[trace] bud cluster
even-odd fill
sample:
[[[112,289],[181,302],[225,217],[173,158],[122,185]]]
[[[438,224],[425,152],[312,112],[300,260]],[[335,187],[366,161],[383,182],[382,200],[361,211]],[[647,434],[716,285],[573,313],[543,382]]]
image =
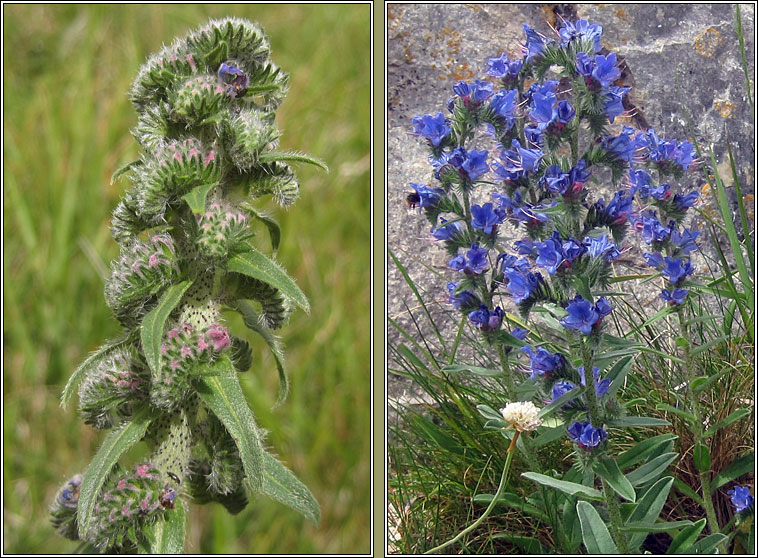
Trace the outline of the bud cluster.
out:
[[[215,202],[208,206],[208,210],[202,214],[196,215],[197,226],[194,236],[194,243],[202,255],[215,260],[223,260],[236,245],[243,242],[251,236],[248,230],[248,220],[244,214],[228,205]]]

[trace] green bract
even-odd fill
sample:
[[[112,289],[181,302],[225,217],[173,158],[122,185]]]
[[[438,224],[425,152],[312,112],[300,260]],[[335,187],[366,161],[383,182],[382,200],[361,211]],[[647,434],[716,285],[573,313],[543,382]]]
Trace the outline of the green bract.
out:
[[[276,251],[280,235],[278,224],[253,204],[266,194],[285,207],[294,202],[300,192],[290,163],[324,164],[303,154],[276,152],[278,135],[273,112],[284,98],[288,77],[270,61],[268,41],[259,26],[238,18],[211,21],[151,57],[141,69],[129,93],[140,118],[133,132],[143,151],[140,159],[121,168],[113,178],[127,174],[132,182],[113,214],[112,233],[122,249],[106,287],[106,300],[124,329],[122,336],[98,349],[73,375],[62,396],[64,405],[80,383],[80,408],[86,423],[101,429],[112,429],[86,471],[62,487],[51,510],[54,524],[65,537],[81,540],[101,552],[181,552],[185,529],[185,497],[198,503],[219,502],[234,514],[246,507],[248,485],[319,522],[319,506],[308,489],[264,449],[264,435],[244,397],[237,374],[256,365],[247,341],[229,334],[221,316],[222,307],[238,311],[249,328],[262,336],[274,352],[281,385],[279,401],[286,395],[288,385],[280,347],[271,330],[282,326],[295,306],[310,310],[305,294],[274,259],[249,243],[256,232],[264,231]],[[151,454],[134,474],[125,474],[118,460],[139,441],[145,441]]]

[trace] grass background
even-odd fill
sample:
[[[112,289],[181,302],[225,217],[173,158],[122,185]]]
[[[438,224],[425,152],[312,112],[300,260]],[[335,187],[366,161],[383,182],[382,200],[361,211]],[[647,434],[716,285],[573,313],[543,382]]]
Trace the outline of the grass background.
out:
[[[329,163],[329,175],[310,167],[300,167],[301,199],[288,212],[269,206],[282,225],[283,236],[278,257],[311,299],[312,314],[295,313],[283,332],[292,384],[289,401],[272,412],[277,390],[276,369],[263,344],[248,333],[254,349],[254,367],[241,382],[275,452],[310,487],[322,506],[322,522],[317,528],[284,506],[265,498],[255,498],[241,514],[232,518],[220,505],[190,507],[187,550],[199,553],[368,553],[370,540],[370,249],[370,11],[368,5],[130,5],[4,5],[4,205],[3,504],[5,553],[70,553],[78,544],[59,537],[48,524],[47,508],[61,483],[87,466],[104,435],[82,424],[74,407],[62,410],[57,403],[68,376],[90,351],[120,330],[103,299],[104,278],[119,249],[109,234],[110,214],[127,184],[126,177],[110,185],[110,176],[119,166],[138,157],[138,145],[129,132],[137,117],[125,94],[146,56],[212,17],[239,16],[259,22],[269,35],[273,60],[291,74],[290,93],[277,114],[283,148],[303,150]]]

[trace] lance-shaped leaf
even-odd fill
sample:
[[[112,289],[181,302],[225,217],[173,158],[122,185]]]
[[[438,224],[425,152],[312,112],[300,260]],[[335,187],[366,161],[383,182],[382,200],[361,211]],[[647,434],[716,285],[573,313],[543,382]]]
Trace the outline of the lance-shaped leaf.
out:
[[[171,313],[192,283],[188,280],[167,288],[157,305],[143,318],[140,335],[146,360],[153,374],[157,374],[160,369],[160,349],[165,323]]]
[[[133,331],[107,342],[88,357],[71,375],[63,391],[61,398],[61,406],[65,407],[80,382],[86,375],[89,370],[112,352],[117,349],[132,342],[136,339],[135,332]]]
[[[297,162],[309,164],[317,166],[328,172],[328,167],[325,163],[314,157],[298,152],[270,152],[259,155],[259,162]]]
[[[240,455],[246,475],[254,489],[260,491],[263,485],[264,462],[261,435],[256,423],[255,418],[247,403],[233,365],[225,355],[211,367],[219,374],[197,376],[194,381],[198,393],[204,402],[224,425],[234,440]]]
[[[619,550],[613,541],[607,528],[605,523],[591,504],[580,500],[577,504],[577,512],[580,521],[583,541],[589,554],[618,554]]]
[[[736,479],[754,469],[754,454],[751,450],[751,452],[737,459],[725,470],[720,473],[714,478],[712,483],[713,489],[719,488],[729,482]]]
[[[246,326],[252,330],[257,332],[267,343],[275,360],[278,371],[280,383],[279,393],[275,407],[285,400],[288,393],[289,386],[289,382],[285,367],[282,348],[276,336],[266,327],[262,324],[258,314],[247,301],[237,300],[230,306],[240,313]]]
[[[671,486],[674,481],[674,477],[666,477],[661,479],[648,489],[640,499],[627,520],[627,524],[637,526],[644,524],[654,525],[667,499]],[[630,548],[635,549],[643,542],[646,536],[644,533],[637,533],[630,536],[629,542]]]
[[[200,214],[205,212],[206,200],[207,195],[211,189],[218,185],[217,183],[210,183],[197,186],[181,197],[186,202],[194,214]]]
[[[283,294],[289,297],[307,313],[311,310],[306,296],[291,277],[285,272],[272,260],[250,245],[250,251],[238,254],[231,258],[227,263],[227,270],[245,275],[264,282],[276,288]]]
[[[263,451],[264,465],[263,493],[276,500],[299,512],[316,524],[320,521],[320,506],[308,488],[286,467],[270,454]]]
[[[626,475],[633,486],[641,486],[656,479],[668,466],[672,462],[678,457],[678,453],[672,452],[670,453],[665,453],[653,459]]]
[[[88,467],[84,475],[81,486],[77,510],[78,527],[80,538],[85,538],[97,497],[111,470],[123,453],[127,451],[141,440],[154,417],[150,409],[146,407],[139,411],[129,420],[109,433]]]
[[[602,494],[597,490],[591,487],[571,482],[561,480],[548,476],[536,473],[527,472],[520,475],[537,483],[557,489],[567,494],[574,495],[578,494],[587,498],[598,500],[602,500]]]
[[[164,555],[169,554],[182,554],[184,550],[186,515],[183,502],[179,499],[175,499],[176,508],[165,513],[165,519],[160,519],[146,525],[142,531],[146,539],[138,548],[140,554]]]
[[[262,222],[268,229],[273,252],[276,254],[280,242],[281,234],[280,226],[277,221],[249,204],[243,204],[241,207],[251,215]]]
[[[615,460],[608,458],[604,458],[594,463],[593,470],[610,485],[612,489],[625,499],[631,502],[635,502],[636,498],[635,490],[629,480],[624,476]]]
[[[702,518],[690,526],[683,528],[674,539],[665,554],[684,554],[686,549],[692,545],[697,539],[706,524],[706,518]]]

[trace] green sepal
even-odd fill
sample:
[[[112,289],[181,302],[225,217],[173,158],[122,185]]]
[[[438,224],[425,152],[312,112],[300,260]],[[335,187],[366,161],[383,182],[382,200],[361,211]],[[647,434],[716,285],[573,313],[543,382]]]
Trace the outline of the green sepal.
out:
[[[218,185],[217,183],[208,183],[195,187],[186,194],[182,196],[182,199],[186,201],[192,212],[197,215],[205,212],[206,198],[211,189]]]

